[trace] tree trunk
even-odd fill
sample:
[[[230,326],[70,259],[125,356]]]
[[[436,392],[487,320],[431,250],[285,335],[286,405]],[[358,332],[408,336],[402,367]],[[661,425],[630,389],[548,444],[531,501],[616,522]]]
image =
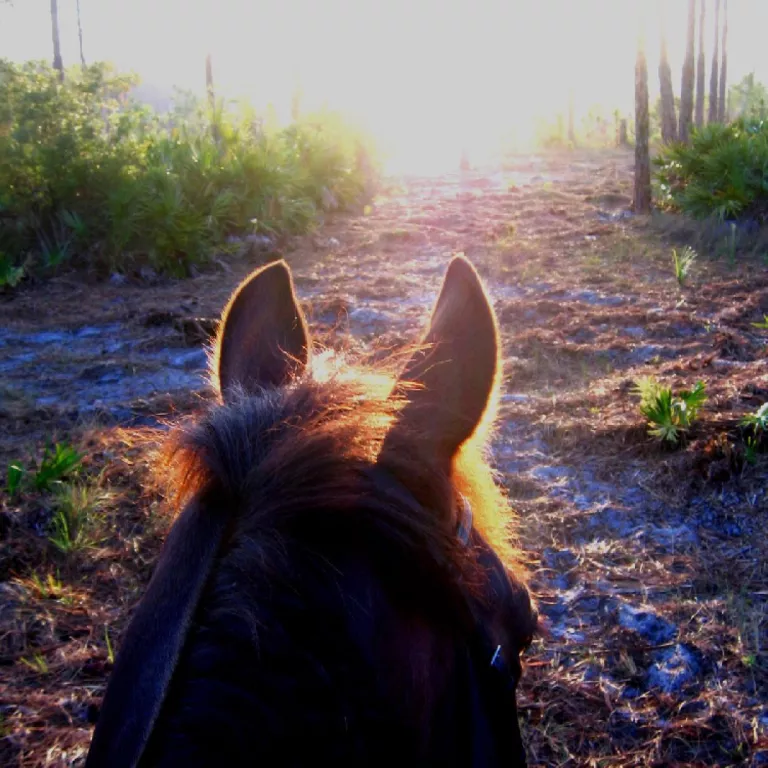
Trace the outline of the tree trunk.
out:
[[[209,52],[206,56],[206,60],[205,64],[206,68],[206,91],[210,106],[212,111],[215,110],[215,93],[212,69],[212,60],[211,55]]]
[[[82,66],[85,67],[86,63],[84,55],[83,42],[83,36],[81,20],[80,0],[77,0],[76,6],[77,16],[79,47],[80,57]]]
[[[574,106],[573,91],[571,90],[569,94],[568,111],[568,142],[572,148],[576,146],[576,142],[574,120]]]
[[[718,74],[719,68],[718,64],[719,54],[719,22],[720,0],[716,0],[715,8],[714,46],[710,82],[708,120],[711,124],[718,121]]]
[[[726,92],[727,74],[727,0],[724,0],[723,7],[723,26],[722,39],[721,66],[719,88],[718,119],[720,123],[726,122],[727,118]]]
[[[647,65],[644,48],[644,41],[641,36],[638,43],[635,73],[635,154],[634,207],[635,214],[646,214],[650,212],[651,198],[649,140],[649,106]]]
[[[627,119],[625,118],[620,120],[619,129],[619,136],[618,140],[620,146],[625,147],[629,146],[628,135],[628,126]]]
[[[51,0],[50,5],[51,13],[52,33],[53,49],[54,53],[53,60],[53,67],[59,72],[59,80],[63,83],[64,77],[64,72],[63,63],[61,55],[58,16],[58,5],[57,0]]]
[[[691,125],[693,121],[694,89],[695,72],[694,65],[695,51],[695,20],[696,0],[689,0],[688,22],[686,50],[682,74],[679,124],[679,138],[681,142],[687,143],[689,138]]]
[[[662,138],[665,143],[669,143],[675,141],[677,137],[677,130],[674,97],[671,74],[671,70],[668,59],[666,37],[662,20],[660,61],[658,70],[660,83],[661,105],[661,124]]]
[[[706,0],[700,0],[699,41],[699,47],[696,78],[696,97],[695,122],[697,127],[702,128],[704,121],[705,72],[704,32],[705,14],[705,4]]]
[[[216,113],[216,101],[215,92],[212,69],[212,62],[211,53],[206,54],[206,89],[210,107],[211,133],[213,140],[218,143],[220,136],[219,128]]]

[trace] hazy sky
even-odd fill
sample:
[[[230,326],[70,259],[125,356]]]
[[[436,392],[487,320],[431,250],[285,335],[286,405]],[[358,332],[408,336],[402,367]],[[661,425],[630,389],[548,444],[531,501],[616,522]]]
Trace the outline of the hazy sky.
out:
[[[572,87],[577,109],[596,102],[631,110],[638,0],[384,0],[258,0],[81,0],[86,59],[108,59],[158,85],[200,89],[204,82],[205,52],[212,52],[216,84],[231,95],[248,95],[258,106],[271,102],[285,112],[295,83],[300,80],[309,104],[322,102],[351,111],[373,131],[393,141],[433,141],[436,130],[451,134],[470,133],[476,142],[496,125],[530,124],[532,114],[562,108]],[[768,22],[768,0],[729,0],[729,79],[732,83],[751,70],[768,82],[768,48],[763,41]],[[51,58],[50,0],[15,0],[14,8],[0,7],[0,55],[14,59]],[[679,92],[688,0],[663,0],[675,89]],[[76,0],[58,0],[64,64],[78,61]],[[659,0],[647,0],[650,86],[657,87]],[[708,0],[706,42],[708,62],[712,49],[714,0]]]

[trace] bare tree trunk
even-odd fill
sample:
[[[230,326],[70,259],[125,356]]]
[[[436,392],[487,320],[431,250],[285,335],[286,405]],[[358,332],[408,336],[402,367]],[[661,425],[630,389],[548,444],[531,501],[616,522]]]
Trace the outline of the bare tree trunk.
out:
[[[727,0],[724,0],[723,7],[723,24],[722,41],[721,66],[719,88],[718,118],[720,123],[726,122],[727,118],[726,92],[727,74],[727,32],[728,28],[727,21]]]
[[[679,124],[679,140],[684,143],[688,142],[691,126],[693,121],[694,87],[695,71],[694,67],[695,47],[695,20],[696,0],[689,0],[687,37],[685,57],[682,72]]]
[[[627,118],[620,119],[619,127],[618,140],[619,146],[626,147],[629,145],[628,136],[628,127]]]
[[[51,11],[52,37],[54,54],[53,59],[53,67],[59,72],[59,79],[62,83],[64,79],[64,72],[63,63],[61,55],[60,40],[58,18],[58,5],[57,0],[51,0],[50,5]]]
[[[635,75],[635,163],[634,198],[633,206],[635,213],[642,214],[650,213],[651,195],[649,142],[649,106],[647,65],[644,47],[644,40],[641,36],[638,42]]]
[[[212,62],[211,53],[206,54],[206,88],[211,115],[211,134],[214,141],[218,143],[220,137],[219,128],[216,116],[216,101],[212,67]]]
[[[80,0],[77,0],[76,6],[77,14],[78,33],[79,43],[79,48],[81,63],[82,66],[85,67],[86,63],[84,55],[83,42],[83,34],[81,20]]]
[[[696,97],[695,122],[697,127],[701,128],[704,123],[705,74],[704,30],[705,16],[705,6],[706,0],[700,0],[699,41],[699,47],[696,78]]]
[[[662,16],[661,27],[661,47],[659,69],[660,90],[661,98],[661,122],[662,138],[665,143],[674,142],[677,137],[677,126],[675,112],[674,94],[672,85],[671,70],[668,59],[667,44],[663,18]]]
[[[212,60],[211,55],[209,52],[206,56],[206,91],[210,106],[213,111],[215,108],[215,93],[212,69]]]
[[[572,89],[569,93],[568,114],[568,141],[571,147],[576,147],[576,142],[574,120],[574,104],[573,93]]]
[[[718,64],[719,52],[719,22],[720,0],[716,0],[715,7],[714,47],[712,61],[712,66],[710,80],[708,122],[712,123],[717,122],[718,118],[718,74],[719,68]]]

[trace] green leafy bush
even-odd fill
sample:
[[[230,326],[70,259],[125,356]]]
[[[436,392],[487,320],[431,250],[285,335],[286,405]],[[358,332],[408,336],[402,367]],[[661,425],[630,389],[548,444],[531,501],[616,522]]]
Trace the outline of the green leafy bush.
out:
[[[75,251],[97,242],[108,234],[109,224],[104,205],[111,191],[136,172],[143,161],[145,145],[152,128],[150,113],[124,100],[135,79],[114,74],[106,65],[97,65],[72,72],[62,85],[50,66],[32,63],[19,66],[0,60],[0,239],[0,248],[18,262],[27,254],[36,254],[39,267],[54,267],[68,260]]]
[[[761,223],[768,219],[768,121],[741,119],[727,125],[711,124],[693,132],[689,145],[675,143],[663,148],[655,161],[661,203],[699,219],[714,216],[721,219],[749,218]]]
[[[302,232],[311,228],[324,211],[348,206],[363,198],[377,172],[369,143],[335,114],[324,112],[307,116],[284,128],[261,120],[247,107],[231,113],[218,104],[214,110],[189,98],[164,117],[132,102],[128,94],[137,79],[115,73],[104,63],[72,70],[61,84],[52,68],[40,63],[14,64],[0,59],[0,251],[7,254],[0,267],[0,279],[10,286],[21,279],[27,264],[44,273],[71,262],[112,270],[144,261],[170,273],[183,274],[206,258],[232,234]]]
[[[692,390],[683,390],[674,395],[670,388],[661,386],[653,377],[646,377],[637,381],[635,391],[640,397],[639,409],[648,422],[649,434],[663,441],[678,444],[680,437],[680,433],[688,429],[696,418],[699,410],[706,400],[705,387],[704,382],[698,382]]]

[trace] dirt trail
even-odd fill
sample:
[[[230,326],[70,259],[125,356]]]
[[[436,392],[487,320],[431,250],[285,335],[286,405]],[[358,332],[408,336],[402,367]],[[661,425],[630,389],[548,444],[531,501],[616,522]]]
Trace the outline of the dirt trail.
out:
[[[462,251],[477,265],[495,303],[503,337],[506,377],[494,457],[521,518],[522,547],[533,555],[532,583],[549,631],[531,654],[521,699],[532,765],[581,765],[598,758],[601,765],[768,763],[766,548],[761,536],[768,511],[766,460],[748,467],[736,448],[738,419],[767,400],[766,333],[751,325],[768,312],[768,279],[762,266],[700,260],[689,286],[681,291],[670,274],[670,245],[628,212],[632,162],[628,154],[605,152],[516,158],[504,170],[396,180],[363,216],[339,217],[283,254],[293,266],[298,290],[323,344],[378,355],[419,338],[450,255]],[[205,393],[205,341],[230,290],[264,255],[254,254],[238,262],[222,261],[222,269],[184,282],[115,281],[88,286],[68,277],[0,304],[0,427],[8,430],[1,453],[9,456],[34,438],[88,419],[107,424],[150,424],[169,411],[168,391],[175,410],[195,407],[187,392]],[[630,391],[633,379],[650,373],[679,387],[703,378],[709,389],[708,411],[682,451],[665,451],[650,442]]]

